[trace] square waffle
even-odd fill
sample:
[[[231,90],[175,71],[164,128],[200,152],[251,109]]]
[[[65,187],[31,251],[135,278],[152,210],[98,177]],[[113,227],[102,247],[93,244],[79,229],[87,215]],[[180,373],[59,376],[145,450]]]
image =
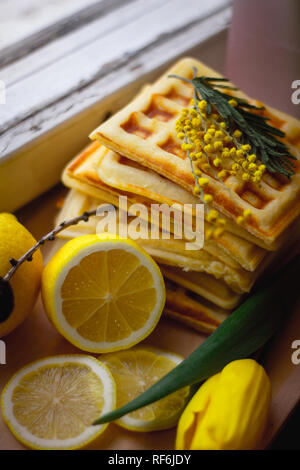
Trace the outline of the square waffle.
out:
[[[154,258],[160,263],[181,268],[186,271],[192,271],[205,272],[214,276],[218,279],[223,279],[234,291],[239,293],[246,292],[250,290],[257,276],[258,270],[251,272],[247,271],[242,268],[234,268],[228,265],[223,261],[214,257],[203,249],[199,250],[189,251],[185,249],[185,245],[183,240],[167,239],[160,239],[156,240],[140,238],[136,241]],[[68,195],[64,205],[58,216],[56,223],[58,224],[65,220],[78,215],[87,210],[91,210],[95,208],[100,204],[111,202],[106,199],[101,200],[88,197],[78,191],[72,190]],[[76,226],[68,228],[60,233],[60,237],[72,238],[83,234],[96,233],[97,225],[99,221],[99,217],[91,217],[88,222],[81,222]]]
[[[218,252],[218,257],[214,256],[207,250],[205,245],[203,249],[188,253],[185,249],[185,245],[180,245],[180,240],[143,240],[144,246],[150,254],[159,262],[181,268],[187,271],[192,271],[205,272],[225,281],[231,289],[238,293],[249,292],[255,281],[268,265],[275,255],[271,253],[267,254],[258,266],[256,270],[251,272],[246,270],[239,265],[239,267],[233,266],[234,260],[224,258],[224,253]],[[65,170],[63,176],[63,182],[68,186],[76,189],[99,200],[99,199],[117,206],[119,201],[118,195],[127,195],[129,204],[134,203],[151,204],[151,201],[141,196],[115,189],[103,183],[99,177],[97,170],[97,165],[107,150],[102,147],[96,146],[96,149],[89,148],[80,154]],[[295,236],[300,233],[298,227],[298,232],[295,230],[290,232]]]
[[[98,164],[97,171],[99,176],[103,182],[112,187],[125,191],[140,195],[153,201],[170,205],[179,203],[183,208],[183,204],[190,204],[195,205],[199,202],[199,198],[158,174],[112,151],[107,152]],[[265,255],[265,251],[250,240],[244,240],[245,231],[237,225],[228,220],[226,222],[226,230],[223,235],[214,240],[205,240],[205,249],[210,253],[218,257],[218,251],[223,251],[247,270],[254,271]],[[210,223],[206,221],[205,226],[207,229],[211,227]],[[195,222],[192,227],[195,228]]]
[[[192,96],[192,86],[174,78],[168,78],[168,74],[176,74],[186,78],[192,78],[193,72],[192,68],[196,67],[198,75],[221,76],[195,59],[187,58],[179,61],[156,82],[145,90],[128,105],[91,133],[91,139],[97,139],[107,147],[157,172],[190,191],[193,189],[194,179],[190,169],[190,164],[185,152],[181,148],[181,142],[177,138],[174,127],[175,123],[183,107],[187,106]],[[259,186],[242,180],[230,174],[225,181],[229,191],[218,181],[208,174],[209,183],[206,190],[214,197],[214,206],[230,219],[234,220],[246,209],[250,209],[252,215],[245,223],[244,227],[248,232],[261,239],[267,244],[272,244],[300,213],[300,122],[292,117],[267,107],[266,111],[273,125],[286,132],[286,143],[297,158],[296,173],[290,180],[280,175],[266,172]],[[249,98],[240,91],[239,96]]]
[[[75,158],[66,168],[63,174],[62,180],[69,187],[76,188],[98,199],[103,199],[118,206],[118,195],[127,195],[130,203],[139,202],[149,206],[152,202],[157,202],[170,204],[174,202],[196,204],[199,199],[161,176],[130,161],[113,152],[107,150],[95,142]],[[254,271],[265,256],[265,251],[251,242],[227,231],[216,240],[206,240],[203,248],[212,255],[221,259],[226,263],[235,268],[242,267],[247,270]],[[234,230],[234,225],[230,221],[225,227]],[[205,228],[209,228],[210,224],[205,221]],[[170,230],[176,233],[176,225]],[[237,226],[237,230],[243,230]]]
[[[217,280],[212,276],[203,272],[193,272],[195,271],[184,272],[181,268],[172,267],[161,264],[160,268],[165,279],[171,281],[193,293],[204,298],[210,302],[227,310],[230,310],[236,307],[242,300],[242,296],[234,292],[221,280]]]
[[[164,314],[173,319],[189,326],[201,332],[208,333],[212,333],[229,315],[231,313],[223,309],[212,304],[201,297],[192,293],[188,290],[169,280],[165,280],[166,286],[166,302],[164,310]]]

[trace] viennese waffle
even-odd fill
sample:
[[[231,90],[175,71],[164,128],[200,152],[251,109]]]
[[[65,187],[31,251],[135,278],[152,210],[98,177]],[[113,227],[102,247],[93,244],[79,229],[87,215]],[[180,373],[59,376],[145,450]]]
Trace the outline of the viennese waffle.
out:
[[[188,192],[162,177],[144,168],[133,163],[129,160],[121,157],[113,152],[108,151],[97,143],[93,143],[90,147],[86,149],[73,160],[66,168],[62,177],[63,182],[69,187],[76,188],[99,199],[104,199],[118,206],[118,195],[127,195],[129,203],[142,203],[149,207],[151,203],[155,202],[171,204],[175,202],[181,204],[196,204],[200,200]],[[242,267],[247,270],[254,271],[265,256],[265,251],[251,242],[226,230],[223,235],[214,240],[206,240],[204,244],[204,250],[222,260],[234,268]],[[172,219],[170,228],[172,232],[176,232],[176,220]],[[234,226],[230,221],[226,228],[234,230]],[[209,228],[210,224],[205,220],[205,228]],[[242,229],[238,228],[239,232],[243,234]],[[136,184],[131,184],[133,179]]]
[[[169,74],[175,74],[187,78],[192,78],[194,66],[197,70],[197,75],[212,76],[219,77],[218,73],[194,59],[187,58],[181,60],[170,69],[153,85],[149,87],[124,108],[91,133],[91,139],[97,139],[107,147],[161,174],[186,189],[191,191],[194,185],[194,180],[186,153],[181,148],[181,142],[177,138],[174,127],[175,122],[184,106],[187,106],[192,96],[192,86],[177,79],[168,77]],[[286,143],[297,158],[296,173],[290,180],[280,175],[266,172],[259,186],[242,180],[229,174],[225,182],[230,191],[221,183],[208,174],[209,183],[206,191],[214,196],[214,206],[233,221],[246,209],[250,209],[252,215],[244,224],[245,229],[268,244],[272,244],[300,213],[300,123],[296,119],[267,107],[265,112],[272,120],[272,124],[286,132]],[[240,91],[239,96],[247,97]]]
[[[212,304],[199,296],[192,293],[190,291],[179,285],[166,279],[166,302],[164,312],[166,315],[199,331],[207,333],[212,333],[229,315],[231,313]]]
[[[137,202],[147,204],[147,200],[141,196],[117,190],[103,183],[99,177],[97,170],[97,165],[105,153],[102,148],[96,147],[96,149],[87,149],[68,165],[63,174],[63,182],[68,186],[109,203],[118,205],[118,197],[120,194],[127,195],[130,203]],[[214,276],[219,279],[223,279],[233,290],[239,293],[248,292],[261,272],[263,271],[268,263],[269,256],[264,260],[254,272],[249,272],[241,267],[236,268],[221,260],[221,253],[218,259],[209,253],[205,248],[197,251],[198,255],[198,259],[194,260],[192,255],[188,258],[186,255],[187,251],[183,249],[182,252],[175,253],[172,245],[168,258],[168,264],[181,267],[190,270],[204,271]],[[166,254],[161,258],[161,249],[159,246],[162,240],[158,240],[156,247],[150,246],[148,241],[148,252],[160,262],[165,263]],[[240,239],[236,242],[238,247],[241,243]],[[175,241],[179,243],[180,239]],[[148,200],[148,204],[152,201]]]
[[[199,296],[203,297],[212,303],[224,309],[232,310],[234,308],[241,302],[242,296],[234,292],[222,281],[216,279],[211,275],[201,272],[190,271],[186,272],[179,268],[169,266],[160,264],[160,267],[164,277],[187,289],[187,290],[196,294]]]
[[[155,240],[149,239],[143,239],[142,236],[137,241],[144,249],[160,263],[172,266],[180,267],[186,271],[194,271],[205,272],[212,275],[218,279],[223,279],[234,292],[241,293],[249,291],[257,276],[257,270],[254,272],[247,271],[241,268],[237,269],[232,268],[222,261],[212,256],[203,249],[199,250],[191,251],[185,249],[184,240],[164,239]],[[89,197],[80,192],[80,182],[78,186],[79,191],[72,190],[69,194],[61,211],[56,222],[58,225],[62,221],[78,215],[87,210],[95,209],[99,204],[112,203],[104,198],[102,200]],[[60,236],[69,238],[80,235],[92,233],[96,233],[97,225],[99,222],[99,217],[91,217],[88,222],[82,222],[61,232]],[[116,211],[117,220],[119,224],[118,211]]]

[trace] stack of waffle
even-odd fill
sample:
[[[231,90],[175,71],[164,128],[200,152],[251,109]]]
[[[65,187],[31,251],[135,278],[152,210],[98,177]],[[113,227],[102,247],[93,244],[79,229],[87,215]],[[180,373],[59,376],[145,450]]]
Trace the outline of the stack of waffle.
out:
[[[266,172],[259,185],[242,181],[238,177],[229,175],[223,184],[207,174],[209,191],[214,197],[214,206],[226,219],[225,232],[216,238],[205,239],[203,248],[198,250],[187,250],[185,241],[174,236],[180,228],[175,214],[170,224],[171,239],[149,239],[141,233],[137,241],[159,264],[166,280],[167,298],[165,313],[201,331],[212,332],[241,301],[244,295],[249,292],[259,276],[286,252],[299,236],[300,192],[300,164],[296,161],[296,174],[289,180],[281,175]],[[135,203],[142,203],[149,212],[152,204],[199,204],[199,198],[193,195],[194,178],[191,172],[190,163],[175,133],[175,122],[184,107],[189,104],[193,91],[189,84],[174,78],[168,78],[168,74],[176,74],[190,79],[196,66],[197,75],[220,76],[196,60],[188,58],[180,61],[152,85],[143,89],[139,95],[124,108],[93,131],[90,137],[94,142],[72,161],[64,171],[62,180],[70,190],[58,217],[58,223],[107,203],[114,205],[117,210],[119,228],[124,221],[119,208],[119,196],[127,196],[128,207]],[[300,160],[300,121],[267,107],[266,111],[273,125],[286,132],[286,142],[292,153]],[[88,233],[96,233],[99,218],[96,216],[62,232],[64,239]],[[251,209],[251,217],[241,226],[236,223],[237,217],[244,213],[245,209]],[[210,223],[205,220],[204,225],[206,233],[210,228]],[[128,219],[133,216],[129,212]]]

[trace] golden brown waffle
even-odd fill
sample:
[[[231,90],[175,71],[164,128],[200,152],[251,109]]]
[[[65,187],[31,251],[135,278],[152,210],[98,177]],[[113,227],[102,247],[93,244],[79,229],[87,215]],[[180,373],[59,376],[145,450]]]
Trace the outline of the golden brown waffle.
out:
[[[181,148],[181,143],[177,138],[174,128],[174,124],[184,106],[188,104],[192,95],[192,86],[174,78],[167,78],[172,73],[191,79],[193,72],[192,67],[197,67],[197,75],[220,76],[217,72],[190,58],[185,58],[176,64],[161,77],[155,84],[144,91],[126,107],[96,129],[91,135],[91,139],[97,139],[107,147],[159,173],[190,191],[195,183],[190,168],[190,164],[185,152]],[[298,120],[267,107],[266,113],[272,118],[272,124],[286,132],[286,142],[294,155],[298,158],[296,172],[290,182],[282,175],[266,173],[260,185],[242,181],[237,177],[230,175],[225,180],[230,192],[220,182],[208,175],[209,183],[206,190],[214,196],[214,206],[233,221],[246,209],[250,209],[252,214],[243,227],[252,234],[270,244],[281,234],[300,213],[300,124]],[[240,96],[247,96],[240,92]]]
[[[240,267],[237,268],[231,264],[235,260],[224,259],[224,253],[219,253],[218,257],[212,255],[207,251],[205,247],[197,252],[188,252],[183,248],[178,247],[179,240],[167,240],[162,249],[161,243],[165,240],[153,240],[153,244],[147,240],[143,240],[145,249],[159,262],[182,268],[186,270],[205,272],[225,281],[231,289],[238,293],[249,292],[254,283],[259,276],[266,268],[274,257],[271,253],[267,254],[256,270],[252,272],[250,272]],[[66,185],[76,189],[99,200],[111,203],[117,206],[119,202],[118,197],[120,194],[127,195],[129,204],[137,202],[147,205],[152,202],[141,196],[121,191],[106,185],[100,180],[97,170],[97,165],[101,159],[103,149],[97,145],[95,149],[89,149],[80,154],[66,169],[63,175],[63,180]],[[296,230],[290,230],[291,235],[296,234]]]
[[[201,261],[196,262],[192,260],[187,260],[179,254],[175,253],[171,253],[167,263],[165,263],[164,258],[161,256],[159,251],[154,248],[147,248],[148,253],[155,258],[157,262],[180,268],[186,272],[192,271],[203,272],[213,275],[217,279],[223,280],[231,289],[237,293],[242,293],[249,292],[257,279],[269,263],[262,262],[257,270],[253,272],[250,272],[243,269],[234,269],[217,259],[213,257],[203,250],[200,250],[199,257],[201,256]],[[267,261],[272,254],[273,253],[269,253],[266,258]]]
[[[127,159],[121,157],[113,152],[107,150],[95,142],[85,150],[68,165],[63,174],[62,180],[69,187],[77,188],[85,193],[118,205],[118,195],[127,195],[129,203],[142,203],[149,207],[152,202],[157,202],[170,204],[174,202],[185,203],[195,203],[200,200],[171,182],[156,174],[134,163]],[[265,254],[264,250],[253,243],[227,231],[217,239],[206,240],[204,246],[205,251],[234,268],[242,267],[247,270],[254,271],[262,260]],[[177,229],[174,219],[172,219],[171,231],[176,233]],[[106,181],[115,180],[115,187],[104,183],[102,176]],[[180,201],[175,200],[177,187],[179,189]],[[131,177],[137,181],[135,185],[130,183]],[[228,226],[234,230],[233,224],[229,222]],[[205,221],[205,227],[209,228],[210,224]],[[109,178],[109,172],[116,176]],[[110,165],[113,159],[114,165]]]
[[[208,333],[212,333],[230,314],[230,312],[215,306],[201,297],[170,281],[166,280],[166,302],[164,312],[164,314],[171,318],[187,325],[201,332]]]
[[[167,239],[167,240],[160,239],[156,240],[140,238],[136,241],[154,258],[159,262],[167,265],[179,267],[187,271],[205,272],[214,276],[218,279],[222,279],[235,291],[239,293],[249,291],[257,277],[259,271],[251,272],[245,270],[241,268],[233,268],[217,258],[215,258],[203,249],[191,251],[185,249],[185,242],[182,240]],[[67,197],[64,205],[58,216],[56,224],[60,223],[64,220],[80,215],[83,211],[95,209],[99,204],[110,202],[105,199],[95,201],[95,199],[87,196],[79,191],[72,190]],[[96,233],[97,225],[99,221],[99,217],[91,217],[88,222],[80,222],[77,226],[71,227],[61,232],[60,237],[70,238],[85,234]]]
[[[225,309],[231,310],[237,306],[241,302],[242,296],[234,292],[223,282],[206,273],[195,272],[193,271],[186,272],[179,268],[167,266],[161,264],[160,266],[163,276],[168,279],[196,294],[203,297],[212,303]]]
[[[199,202],[199,198],[158,174],[112,151],[107,152],[99,163],[97,170],[98,174],[103,182],[112,187],[125,191],[140,195],[150,200],[171,205],[175,203],[180,205],[183,209],[183,204],[191,204],[195,206]],[[223,235],[214,240],[205,240],[205,249],[211,254],[218,257],[218,250],[223,251],[232,258],[239,264],[247,270],[254,271],[263,258],[266,251],[249,241],[244,241],[245,230],[228,220],[226,220],[226,230]],[[208,229],[212,227],[210,223],[206,221],[205,228]],[[195,222],[192,227],[195,228]],[[174,223],[176,226],[176,219]]]
[[[225,309],[230,309],[236,306],[241,297],[230,289],[221,280],[216,280],[213,276],[203,273],[183,272],[182,269],[171,268],[164,265],[162,268],[163,274],[165,271],[167,277],[173,280],[178,284],[200,295],[208,300]],[[85,211],[89,211],[97,208],[102,201],[98,201],[73,189],[69,191],[65,199],[64,204],[59,213],[54,224],[58,225],[65,220],[76,217]],[[59,238],[68,239],[83,235],[95,234],[99,220],[97,217],[90,217],[87,222],[82,221],[77,224],[66,229],[58,235]],[[136,241],[142,245],[145,250],[151,253],[151,248],[159,252],[161,257],[167,262],[169,253],[174,257],[174,251],[170,249],[168,244],[169,240],[162,240],[162,244],[157,246],[157,241],[148,240]],[[188,258],[184,261],[188,264]],[[195,278],[192,277],[195,273]]]

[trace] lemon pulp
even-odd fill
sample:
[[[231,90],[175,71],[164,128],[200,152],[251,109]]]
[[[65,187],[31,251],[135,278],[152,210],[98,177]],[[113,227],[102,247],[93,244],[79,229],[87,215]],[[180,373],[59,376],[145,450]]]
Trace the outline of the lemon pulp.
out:
[[[92,426],[93,421],[106,411],[115,409],[115,383],[107,367],[94,358],[87,356],[71,355],[46,358],[31,364],[20,370],[10,381],[6,386],[2,395],[2,411],[4,419],[15,436],[26,445],[32,448],[43,449],[64,449],[81,447],[95,438],[104,430],[107,426]]]
[[[116,384],[117,396],[117,409],[135,398],[149,388],[182,361],[181,357],[175,354],[151,348],[136,348],[130,350],[107,354],[101,356],[101,360],[107,365],[111,372]],[[128,429],[138,431],[149,431],[167,429],[175,426],[184,407],[189,393],[189,387],[184,388],[160,400],[128,414],[119,419],[116,423]]]
[[[156,291],[153,285],[153,278],[145,266],[141,265],[138,258],[134,254],[115,250],[95,252],[87,256],[76,266],[70,270],[61,288],[62,310],[67,321],[83,338],[97,342],[101,341],[114,342],[127,337],[144,325],[148,319],[156,303]]]
[[[46,312],[60,333],[64,335],[71,343],[84,350],[94,352],[107,352],[129,348],[148,336],[157,324],[163,310],[165,299],[165,288],[163,278],[158,266],[147,253],[131,240],[122,239],[110,234],[81,236],[66,243],[52,258],[44,270],[42,280],[42,295]]]

